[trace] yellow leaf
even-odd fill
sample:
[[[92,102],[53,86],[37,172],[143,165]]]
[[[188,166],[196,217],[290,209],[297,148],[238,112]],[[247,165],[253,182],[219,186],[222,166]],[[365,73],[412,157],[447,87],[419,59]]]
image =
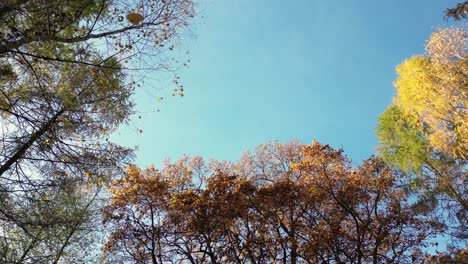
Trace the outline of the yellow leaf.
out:
[[[131,13],[127,15],[127,18],[129,22],[135,25],[139,24],[144,18],[141,14],[137,13]]]

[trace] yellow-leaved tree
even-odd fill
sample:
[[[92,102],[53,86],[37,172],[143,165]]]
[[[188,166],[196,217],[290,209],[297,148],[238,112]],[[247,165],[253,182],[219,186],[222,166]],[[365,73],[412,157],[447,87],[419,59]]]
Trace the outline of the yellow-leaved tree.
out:
[[[380,140],[379,153],[385,161],[415,177],[410,177],[413,187],[420,192],[422,208],[449,208],[448,212],[451,219],[457,219],[457,234],[463,238],[466,234],[466,225],[468,217],[468,198],[466,174],[468,151],[468,58],[467,54],[468,46],[468,35],[465,27],[438,29],[432,34],[426,45],[426,54],[410,58],[397,67],[398,78],[394,83],[397,93],[391,106],[380,116],[377,133]]]
[[[463,28],[440,29],[432,34],[426,46],[427,56],[416,56],[406,61],[397,67],[398,78],[395,83],[397,94],[394,100],[395,104],[418,120],[431,146],[436,150],[453,157],[467,159],[468,141],[468,114],[467,110],[468,94],[468,57],[466,56],[468,35]]]

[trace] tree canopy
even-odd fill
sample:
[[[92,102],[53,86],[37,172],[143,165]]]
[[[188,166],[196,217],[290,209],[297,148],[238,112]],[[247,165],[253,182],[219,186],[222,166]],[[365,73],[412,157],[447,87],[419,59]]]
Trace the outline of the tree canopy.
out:
[[[145,169],[132,164],[135,151],[109,139],[117,128],[130,121],[135,112],[134,94],[148,76],[159,70],[173,73],[184,63],[183,52],[173,54],[185,36],[190,34],[190,23],[195,14],[194,0],[3,0],[0,4],[0,263],[350,263],[466,263],[468,258],[466,247],[468,216],[467,188],[468,128],[468,34],[466,26],[436,29],[425,45],[426,54],[410,57],[397,67],[396,92],[393,102],[378,120],[377,134],[379,138],[378,157],[373,156],[356,165],[341,150],[317,142],[307,145],[294,141],[286,144],[268,143],[246,152],[236,163],[185,156],[174,162],[167,161],[160,169],[151,166]],[[428,248],[438,243],[434,240],[447,233],[465,245],[452,243],[445,252],[426,253]],[[446,18],[466,19],[468,1],[446,10]],[[174,95],[183,96],[184,88],[174,75]]]
[[[130,165],[123,178],[112,183],[111,191],[114,195],[111,204],[103,208],[105,224],[113,230],[105,248],[109,262],[161,263],[177,261],[185,261],[189,263],[279,263],[409,263],[423,256],[419,248],[431,234],[430,226],[411,212],[406,193],[398,187],[398,174],[387,167],[380,159],[373,157],[365,161],[357,168],[353,169],[350,161],[341,151],[316,142],[308,146],[293,142],[288,144],[271,143],[260,146],[253,154],[247,153],[238,163],[231,163],[212,161],[207,165],[201,157],[183,158],[173,163],[169,163],[159,170],[152,167],[144,170]]]
[[[88,0],[71,1],[59,0],[8,0],[0,3],[0,116],[1,120],[0,159],[0,222],[2,232],[0,243],[2,261],[6,263],[57,263],[65,258],[70,262],[82,255],[77,248],[91,246],[99,230],[97,209],[104,184],[120,174],[132,157],[132,150],[109,141],[109,136],[121,124],[128,122],[134,111],[131,97],[141,78],[147,72],[161,69],[172,70],[170,53],[179,40],[179,36],[188,26],[189,19],[195,15],[192,0],[152,0],[130,1]],[[72,254],[68,254],[70,250],[77,250]]]
[[[464,27],[437,29],[429,39],[426,45],[426,56],[415,56],[405,61],[397,67],[398,77],[394,84],[397,93],[394,99],[394,103],[380,116],[377,131],[380,142],[379,153],[388,163],[416,176],[412,181],[417,190],[423,193],[421,201],[425,204],[432,204],[432,208],[448,207],[452,219],[457,219],[458,224],[456,235],[462,238],[466,238],[466,228],[468,207],[467,196],[466,170],[468,147],[468,118],[467,114],[468,90],[468,81],[467,33]],[[435,195],[436,199],[428,198]]]

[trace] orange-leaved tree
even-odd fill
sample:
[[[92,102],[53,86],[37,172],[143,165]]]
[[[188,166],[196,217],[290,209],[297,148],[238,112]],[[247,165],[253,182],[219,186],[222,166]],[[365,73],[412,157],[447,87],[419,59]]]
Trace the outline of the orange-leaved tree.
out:
[[[431,232],[430,228],[421,217],[411,212],[407,194],[399,187],[398,174],[386,166],[380,159],[372,157],[356,168],[351,165],[351,161],[339,150],[315,142],[309,146],[294,142],[286,144],[272,143],[259,146],[255,152],[246,154],[239,162],[233,163],[213,161],[207,164],[199,157],[191,159],[185,157],[174,163],[167,163],[160,171],[153,168],[142,170],[132,165],[124,177],[113,184],[110,188],[113,194],[110,205],[104,208],[105,220],[112,234],[105,248],[109,260],[129,260],[140,263],[163,263],[168,262],[209,263],[346,263],[409,263],[421,256],[420,249]]]

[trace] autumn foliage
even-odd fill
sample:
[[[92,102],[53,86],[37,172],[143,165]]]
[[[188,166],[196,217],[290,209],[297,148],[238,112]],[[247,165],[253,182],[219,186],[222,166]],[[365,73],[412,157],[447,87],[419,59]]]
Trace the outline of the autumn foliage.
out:
[[[207,164],[199,157],[190,158],[186,157],[172,164],[168,163],[160,170],[150,168],[143,170],[133,166],[128,167],[125,177],[113,183],[109,190],[114,194],[111,204],[104,208],[105,222],[113,231],[105,247],[108,261],[130,261],[138,263],[163,263],[167,262],[208,263],[400,263],[410,262],[419,256],[419,248],[430,233],[427,225],[417,216],[410,212],[406,194],[398,185],[398,175],[387,167],[380,159],[372,157],[356,168],[351,165],[351,161],[339,150],[315,142],[309,146],[294,142],[287,144],[268,144],[258,147],[254,153],[246,153],[238,163],[212,161]]]
[[[378,151],[381,157],[390,165],[405,171],[409,183],[415,191],[419,192],[419,205],[427,211],[433,210],[434,220],[450,227],[452,235],[464,240],[468,238],[467,228],[468,218],[468,197],[466,177],[467,173],[468,147],[468,113],[467,109],[468,101],[468,55],[468,37],[466,27],[438,28],[430,37],[425,46],[426,50],[426,55],[415,56],[406,60],[396,68],[398,77],[394,83],[396,95],[391,106],[380,116],[377,134],[380,140]]]
[[[189,26],[196,13],[196,1],[187,0],[0,0],[0,240],[0,263],[325,263],[468,263],[468,180],[468,55],[468,34],[466,26],[437,29],[427,41],[425,54],[408,58],[397,67],[396,94],[392,103],[379,119],[377,134],[379,138],[378,155],[355,165],[340,150],[315,142],[308,146],[297,142],[264,144],[245,154],[237,162],[215,161],[206,162],[200,157],[184,157],[172,163],[168,161],[159,169],[152,167],[144,169],[129,164],[134,158],[134,150],[109,140],[118,127],[131,121],[136,111],[133,94],[142,88],[146,95],[151,81],[173,73],[185,63],[181,43],[191,33]],[[446,10],[446,18],[467,19],[468,0]],[[428,255],[427,249],[433,236],[447,242],[447,251]],[[175,75],[173,95],[184,96],[184,89]],[[153,74],[161,69],[166,73],[156,78]]]

